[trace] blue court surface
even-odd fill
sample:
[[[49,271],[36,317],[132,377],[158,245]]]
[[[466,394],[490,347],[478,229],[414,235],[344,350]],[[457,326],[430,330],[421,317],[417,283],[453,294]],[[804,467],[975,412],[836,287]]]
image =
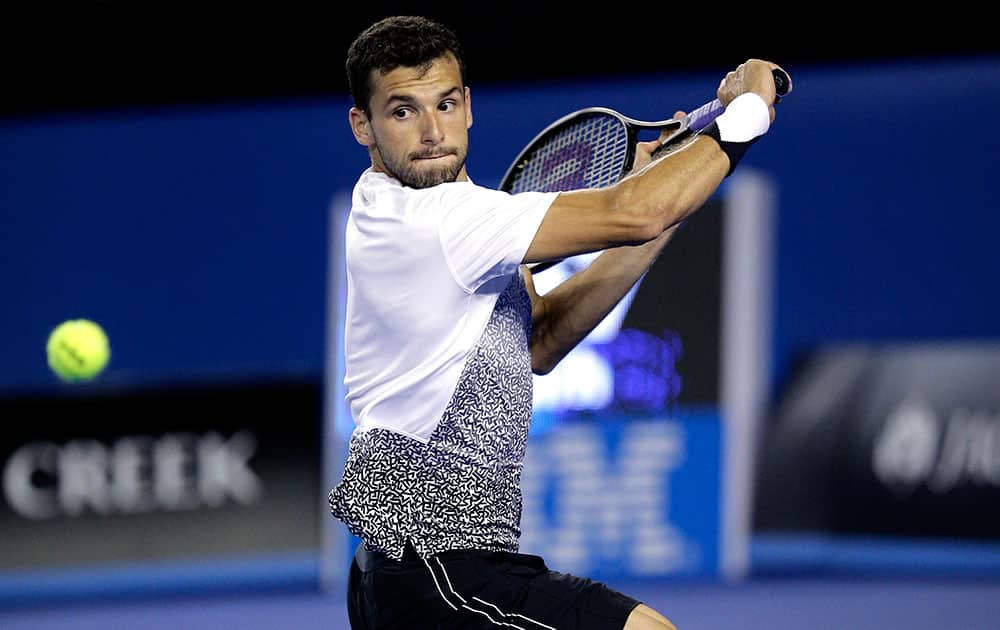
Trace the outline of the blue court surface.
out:
[[[762,628],[862,630],[919,629],[982,630],[1000,628],[1000,580],[834,578],[804,578],[758,579],[739,584],[712,582],[666,583],[611,583],[646,602],[670,617],[680,629],[712,630]],[[148,630],[253,629],[339,630],[349,628],[341,595],[304,592],[191,596],[110,601],[34,604],[0,610],[0,628],[7,630],[74,630],[123,628]]]

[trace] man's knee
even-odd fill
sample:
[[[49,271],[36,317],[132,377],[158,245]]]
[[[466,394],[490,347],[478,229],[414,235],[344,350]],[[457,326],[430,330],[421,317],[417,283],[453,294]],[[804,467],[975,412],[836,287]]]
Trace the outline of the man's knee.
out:
[[[675,625],[665,617],[650,607],[641,604],[632,611],[627,620],[623,630],[676,630]]]

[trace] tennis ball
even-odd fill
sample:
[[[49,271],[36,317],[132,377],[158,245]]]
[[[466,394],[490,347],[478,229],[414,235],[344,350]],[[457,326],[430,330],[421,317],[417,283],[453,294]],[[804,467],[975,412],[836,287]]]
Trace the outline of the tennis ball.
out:
[[[111,358],[108,338],[104,330],[95,322],[85,319],[66,320],[51,331],[46,347],[48,364],[59,378],[66,382],[89,381],[101,373]]]

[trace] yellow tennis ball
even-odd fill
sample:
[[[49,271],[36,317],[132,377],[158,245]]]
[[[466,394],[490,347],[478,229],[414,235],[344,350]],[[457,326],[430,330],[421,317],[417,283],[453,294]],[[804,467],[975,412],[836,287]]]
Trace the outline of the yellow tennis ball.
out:
[[[46,346],[48,365],[59,378],[67,382],[89,381],[99,375],[108,363],[110,358],[110,345],[105,331],[95,322],[84,318],[64,321],[51,332]]]

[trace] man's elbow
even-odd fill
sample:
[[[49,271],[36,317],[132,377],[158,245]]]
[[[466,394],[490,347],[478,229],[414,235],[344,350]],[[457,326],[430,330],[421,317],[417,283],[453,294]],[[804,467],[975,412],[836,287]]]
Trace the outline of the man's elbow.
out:
[[[536,375],[542,376],[547,374],[551,372],[554,368],[556,364],[554,363],[537,361],[533,360],[531,365],[532,373]]]
[[[551,372],[559,362],[559,358],[543,352],[533,350],[531,356],[531,369],[533,374],[538,375],[545,375]]]
[[[653,207],[643,200],[638,198],[630,186],[621,186],[614,196],[613,206],[616,210],[612,215],[617,224],[617,228],[626,244],[640,244],[657,239],[668,226],[667,217],[670,213],[661,208]]]

